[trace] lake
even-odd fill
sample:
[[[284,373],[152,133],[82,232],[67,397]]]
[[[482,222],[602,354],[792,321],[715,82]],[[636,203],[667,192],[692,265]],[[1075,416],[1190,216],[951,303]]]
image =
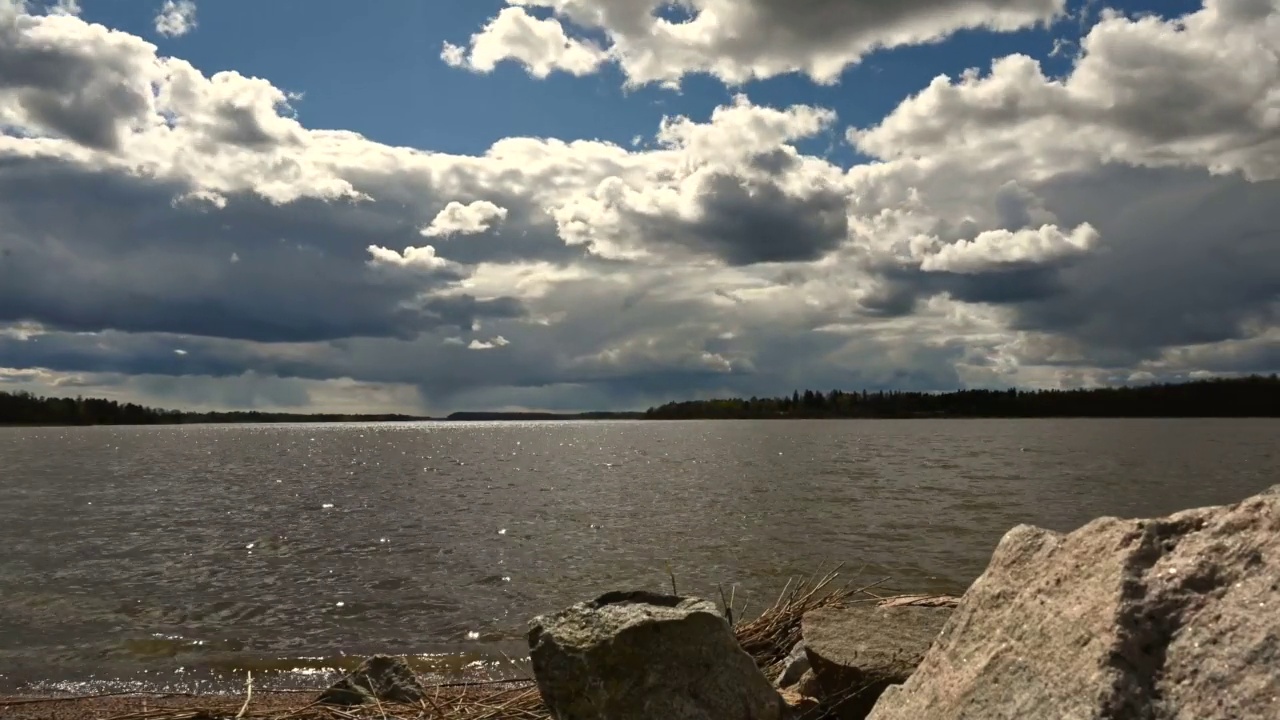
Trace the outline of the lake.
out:
[[[378,652],[411,655],[422,671],[443,676],[512,672],[505,657],[521,656],[527,619],[615,588],[669,589],[668,566],[682,591],[718,598],[721,584],[749,614],[772,602],[789,578],[821,572],[843,562],[847,576],[905,591],[960,592],[981,573],[1000,536],[1019,522],[1068,531],[1100,515],[1144,516],[1239,500],[1280,481],[1280,420],[1074,420],[555,422],[52,428],[0,428],[0,684],[6,689],[72,690],[240,684],[244,669],[279,685],[310,684],[356,655]]]

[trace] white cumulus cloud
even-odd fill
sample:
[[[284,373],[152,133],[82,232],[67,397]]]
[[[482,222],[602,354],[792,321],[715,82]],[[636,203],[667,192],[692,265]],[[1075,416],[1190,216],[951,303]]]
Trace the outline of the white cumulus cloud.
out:
[[[688,0],[677,4],[661,0],[508,0],[508,6],[470,39],[466,66],[486,72],[505,59],[520,62],[534,77],[544,77],[556,68],[580,75],[595,71],[606,62],[617,62],[631,84],[661,83],[675,85],[688,73],[709,73],[733,85],[799,71],[822,83],[833,82],[844,69],[875,50],[936,42],[966,28],[1009,32],[1062,16],[1066,0],[853,0],[797,3],[792,0]],[[604,49],[567,33],[565,24],[603,34],[610,42]],[[462,51],[455,45],[445,45],[445,60],[461,66]],[[529,14],[525,7],[549,8],[554,17],[540,20]],[[674,19],[663,13],[674,6],[688,10],[685,17]]]
[[[428,237],[437,237],[461,234],[473,234],[485,232],[506,219],[508,210],[489,201],[479,200],[465,204],[455,201],[448,203],[444,209],[439,212],[428,226],[422,229],[421,234]]]
[[[940,271],[962,273],[974,273],[987,272],[1005,267],[1049,262],[1088,252],[1098,244],[1099,234],[1086,222],[1067,234],[1054,225],[1046,225],[1038,229],[1027,229],[1015,231],[993,230],[983,232],[973,239],[940,245],[934,241],[929,243],[921,261],[921,269],[928,271]]]
[[[569,37],[557,19],[536,19],[520,7],[506,7],[479,32],[471,37],[469,49],[445,42],[440,56],[449,65],[487,73],[493,71],[500,62],[508,60],[522,64],[532,76],[543,79],[556,70],[579,76],[592,73],[607,60],[607,53],[592,42]]]
[[[182,37],[196,28],[196,3],[192,0],[166,0],[154,20],[155,31],[164,37]]]
[[[407,246],[402,253],[388,248],[371,245],[366,249],[372,257],[369,261],[370,264],[424,270],[436,270],[445,268],[450,265],[449,261],[436,255],[435,247],[429,245],[421,247]]]
[[[873,129],[850,132],[850,138],[863,152],[886,159],[962,153],[990,162],[1030,156],[1042,173],[1087,163],[1120,162],[1152,166],[1203,167],[1215,172],[1242,171],[1255,180],[1280,178],[1280,9],[1273,0],[1207,0],[1202,10],[1171,21],[1152,16],[1134,19],[1109,11],[1081,40],[1080,55],[1066,78],[1050,78],[1035,59],[1019,54],[996,59],[986,75],[971,70],[956,80],[940,75],[925,89],[901,104]]]

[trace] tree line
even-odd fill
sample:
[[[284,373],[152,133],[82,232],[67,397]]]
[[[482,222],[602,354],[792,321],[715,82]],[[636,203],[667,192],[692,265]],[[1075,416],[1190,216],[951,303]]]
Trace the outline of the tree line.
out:
[[[219,412],[194,412],[160,409],[112,400],[94,398],[40,397],[28,392],[0,392],[0,425],[142,425],[220,423],[284,423],[378,421],[401,421],[425,419],[413,416],[393,414],[364,415],[342,414],[304,414],[251,411]]]
[[[973,417],[1280,417],[1280,381],[1275,374],[1137,386],[1063,390],[964,390],[942,393],[887,391],[794,391],[790,396],[716,399],[673,402],[647,410],[646,419],[879,418]]]
[[[669,403],[640,412],[597,412],[568,415],[547,414],[545,419],[708,419],[1018,417],[1280,417],[1280,378],[1273,374],[1137,386],[1065,390],[962,390],[944,393],[889,391],[796,390],[785,396],[698,400]],[[145,425],[215,423],[266,423],[414,421],[432,418],[397,414],[305,414],[252,411],[194,412],[162,409],[98,398],[40,397],[28,392],[0,392],[0,425]],[[497,419],[542,419],[537,413],[456,413],[448,419],[492,420]]]

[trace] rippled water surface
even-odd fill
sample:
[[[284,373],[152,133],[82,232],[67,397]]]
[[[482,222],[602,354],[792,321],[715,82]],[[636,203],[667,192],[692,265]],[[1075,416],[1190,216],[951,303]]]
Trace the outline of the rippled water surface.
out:
[[[1280,481],[1280,423],[1266,420],[1027,420],[1020,421],[628,422],[0,429],[0,686],[31,688],[62,682],[141,682],[162,687],[243,672],[334,668],[344,656],[380,651],[417,656],[421,669],[453,675],[522,651],[526,619],[612,588],[668,587],[667,563],[683,590],[718,597],[717,583],[732,587],[748,614],[773,600],[788,578],[845,563],[871,580],[890,575],[895,589],[961,591],[982,571],[1000,535],[1019,522],[1068,531],[1099,515],[1138,516],[1235,501]]]

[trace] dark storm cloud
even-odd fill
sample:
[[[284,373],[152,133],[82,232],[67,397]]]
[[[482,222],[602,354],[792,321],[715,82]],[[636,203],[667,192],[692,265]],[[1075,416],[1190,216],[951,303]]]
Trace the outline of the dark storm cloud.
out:
[[[1064,260],[1048,265],[1042,264],[1001,268],[980,274],[943,272],[926,272],[908,269],[896,268],[886,270],[882,276],[889,289],[873,299],[870,307],[888,315],[910,314],[917,298],[944,293],[962,302],[1009,305],[1041,300],[1067,291],[1061,276],[1069,262]]]
[[[123,375],[149,374],[178,376],[199,375],[222,377],[239,375],[256,364],[248,347],[209,346],[198,338],[183,338],[110,332],[92,335],[60,332],[52,332],[24,340],[0,335],[0,366],[39,368],[60,372],[119,373]],[[185,356],[174,351],[189,348]]]
[[[52,161],[7,159],[0,164],[0,321],[28,320],[67,330],[158,332],[270,341],[309,341],[358,336],[410,337],[441,325],[468,329],[478,317],[515,317],[523,311],[512,298],[481,302],[464,295],[432,296],[424,294],[463,277],[456,265],[431,269],[368,267],[370,245],[398,250],[423,243],[414,224],[379,204],[304,199],[278,206],[252,196],[232,196],[223,210],[192,202],[171,202],[182,188],[126,176],[80,171]]]
[[[582,248],[569,246],[556,232],[554,224],[542,209],[535,207],[525,198],[491,192],[482,196],[510,210],[506,222],[480,233],[429,238],[430,243],[434,245],[441,256],[462,264],[474,264],[482,262],[510,263],[537,259],[555,263],[567,263],[584,255]],[[420,237],[420,243],[429,240]]]
[[[1033,189],[1065,228],[1087,222],[1096,228],[1102,240],[1095,250],[1022,266],[1006,266],[978,273],[926,272],[898,265],[869,263],[873,291],[860,304],[873,315],[902,316],[914,314],[919,300],[945,292],[958,301],[1003,306],[1014,311],[1013,329],[1058,334],[1081,345],[1087,361],[1110,367],[1157,356],[1164,348],[1247,338],[1259,328],[1280,323],[1280,203],[1280,181],[1249,182],[1236,175],[1214,176],[1202,171],[1111,166],[1058,178]],[[1001,213],[1015,219],[1025,214],[1014,208]]]
[[[1117,166],[1098,172],[1055,180],[1041,191],[1050,209],[1068,224],[1086,218],[1101,233],[1106,251],[1087,255],[1065,270],[1062,279],[1065,292],[1017,306],[1019,327],[1061,333],[1089,346],[1127,349],[1147,355],[1165,347],[1212,342],[1248,337],[1247,323],[1275,324],[1278,320],[1276,303],[1280,301],[1280,202],[1280,181],[1249,183],[1236,176],[1214,177],[1199,171],[1137,169]]]
[[[559,355],[550,346],[530,347],[517,354],[508,348],[478,351],[428,338],[413,342],[381,338],[355,338],[281,347],[249,341],[116,332],[89,334],[50,332],[25,340],[0,334],[0,367],[39,368],[66,373],[86,372],[131,375],[234,377],[250,372],[266,377],[323,381],[343,376],[362,381],[418,385],[426,395],[448,396],[468,388],[492,385],[535,387],[566,381]]]
[[[1049,16],[1065,4],[1058,0],[801,0],[748,0],[742,4],[747,7],[753,34],[725,40],[724,52],[730,52],[745,62],[763,51],[783,48],[792,53],[813,53],[825,45],[833,49],[847,47],[857,38],[870,45],[893,43],[882,38],[916,27],[947,27],[952,18],[970,15],[990,20],[1004,13],[1014,14],[1025,22],[1027,18]]]
[[[697,217],[693,219],[623,210],[623,232],[648,239],[650,243],[677,245],[701,254],[712,255],[731,265],[742,266],[760,263],[814,261],[837,247],[847,236],[847,198],[842,191],[835,189],[818,189],[804,196],[789,195],[771,179],[747,179],[724,171],[705,175],[699,184],[696,199],[698,210]]]
[[[100,27],[88,27],[76,48],[32,36],[28,31],[40,18],[18,12],[10,16],[4,7],[0,7],[0,93],[9,95],[16,111],[29,122],[47,132],[69,138],[88,147],[111,150],[117,149],[125,132],[133,125],[142,122],[150,114],[151,102],[150,89],[138,61],[139,51],[148,46],[140,38],[112,32]]]
[[[1075,257],[1065,257],[1049,261],[1021,263],[1006,263],[981,273],[965,273],[938,271],[927,271],[895,264],[872,265],[871,270],[874,275],[870,293],[859,300],[860,307],[871,315],[881,317],[900,317],[915,314],[919,300],[944,293],[961,302],[1001,305],[1018,305],[1045,300],[1070,291],[1064,274],[1070,266],[1079,260]]]

